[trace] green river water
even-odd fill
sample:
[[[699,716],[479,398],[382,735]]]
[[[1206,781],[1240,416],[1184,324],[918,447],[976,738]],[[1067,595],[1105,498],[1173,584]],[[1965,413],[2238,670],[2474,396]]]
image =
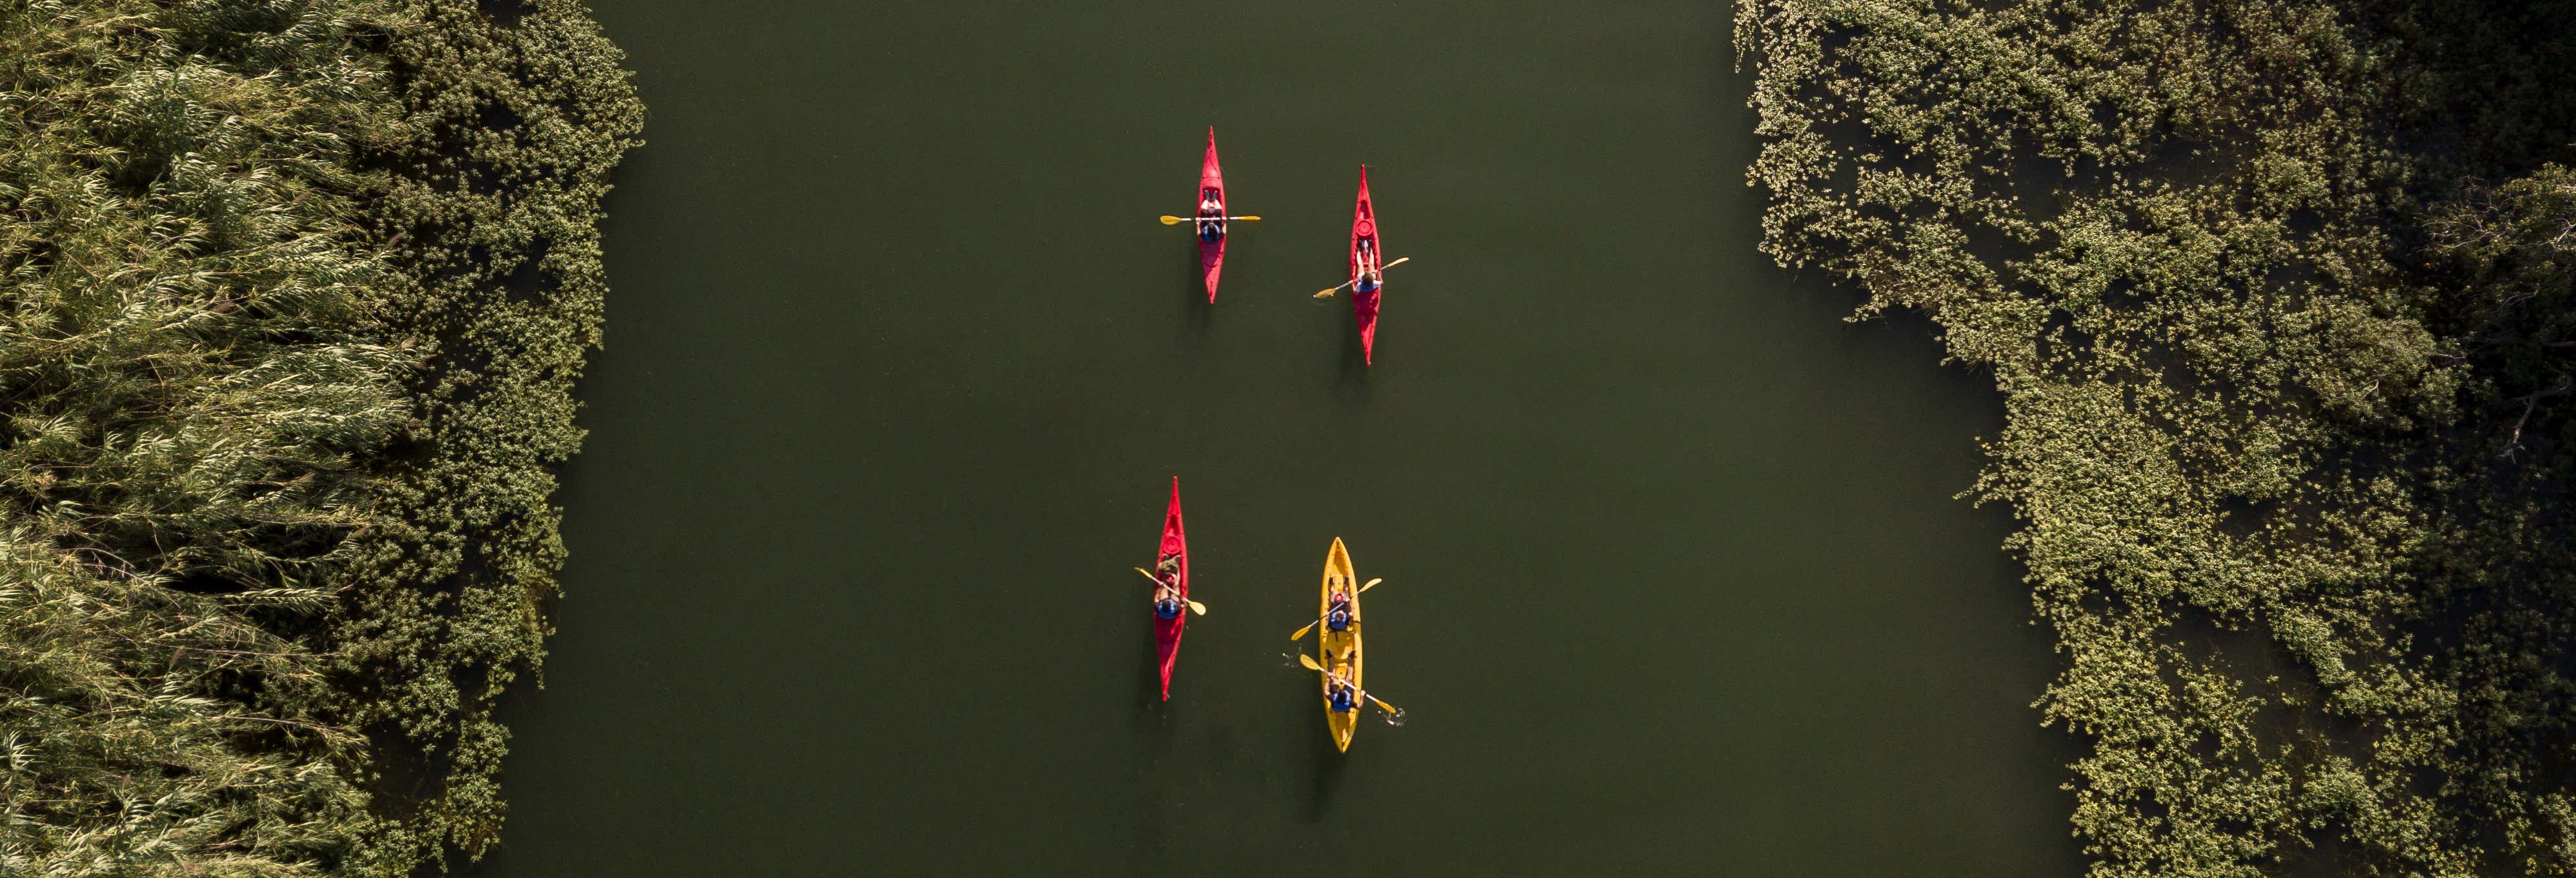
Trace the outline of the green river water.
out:
[[[588,446],[564,476],[569,563],[544,687],[513,698],[506,842],[473,873],[486,876],[966,875],[1447,875],[2046,876],[2079,871],[2061,784],[2073,745],[2028,708],[2055,665],[2001,542],[2010,519],[1959,500],[2002,413],[1982,376],[1948,366],[1920,321],[1844,324],[1855,295],[1776,268],[1756,250],[1760,196],[1741,180],[1756,143],[1723,3],[1161,4],[596,0],[652,107],[647,146],[623,166],[609,221],[610,337],[584,385]],[[1409,713],[1400,727],[1368,719],[1347,755],[1331,749],[1311,678],[1289,660],[1335,535],[1368,579],[1369,684]],[[1168,705],[1154,699],[1145,583],[1169,478],[1182,477],[1198,600]],[[1393,268],[1373,368],[1362,368],[1347,298],[1308,298],[1342,277],[1354,181],[1367,161]],[[1238,223],[1218,304],[1203,303],[1190,234],[1153,218],[1189,210],[1206,125],[1217,130]]]

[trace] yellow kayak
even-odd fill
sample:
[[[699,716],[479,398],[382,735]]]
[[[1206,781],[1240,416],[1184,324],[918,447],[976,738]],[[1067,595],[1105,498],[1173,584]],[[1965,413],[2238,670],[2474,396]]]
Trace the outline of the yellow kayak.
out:
[[[1344,631],[1333,631],[1328,624],[1321,626],[1318,643],[1321,663],[1356,689],[1363,685],[1359,601],[1355,574],[1344,543],[1337,536],[1331,545],[1325,564],[1321,590],[1320,616],[1330,613],[1336,589],[1348,596],[1350,603],[1350,623]],[[1345,753],[1355,732],[1360,712],[1360,699],[1355,692],[1350,710],[1335,710],[1331,697],[1333,682],[1330,676],[1318,674],[1325,704],[1328,728],[1340,750]]]

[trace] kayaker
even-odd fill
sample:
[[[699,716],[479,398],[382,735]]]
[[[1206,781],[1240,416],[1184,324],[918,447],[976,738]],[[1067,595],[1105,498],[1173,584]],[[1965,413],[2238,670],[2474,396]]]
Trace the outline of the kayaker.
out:
[[[1179,617],[1183,606],[1180,591],[1179,556],[1165,556],[1158,564],[1157,587],[1154,594],[1154,606],[1157,618],[1170,619]]]
[[[1338,712],[1348,712],[1356,709],[1357,701],[1353,688],[1348,685],[1346,674],[1349,668],[1348,663],[1343,663],[1332,675],[1328,676],[1330,705],[1332,710]]]
[[[1371,241],[1363,240],[1359,246],[1359,260],[1362,267],[1361,275],[1354,283],[1355,293],[1365,294],[1376,293],[1380,284],[1380,271],[1376,254]]]
[[[1224,208],[1219,198],[1219,190],[1207,187],[1202,193],[1202,200],[1197,211],[1199,237],[1203,242],[1212,244],[1221,240],[1226,232]]]
[[[1334,632],[1346,631],[1351,623],[1351,598],[1348,592],[1343,589],[1347,585],[1336,577],[1335,587],[1330,599],[1325,619],[1327,629]]]

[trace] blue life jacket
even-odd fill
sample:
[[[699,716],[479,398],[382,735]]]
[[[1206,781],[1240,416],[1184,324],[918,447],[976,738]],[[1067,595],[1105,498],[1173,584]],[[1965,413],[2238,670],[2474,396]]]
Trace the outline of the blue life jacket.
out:
[[[1334,692],[1332,699],[1332,709],[1336,711],[1347,712],[1355,709],[1355,701],[1349,688],[1343,688]]]
[[[1346,609],[1337,608],[1327,614],[1327,625],[1328,629],[1336,632],[1346,630],[1350,621],[1350,615]]]
[[[1167,619],[1178,618],[1181,613],[1181,603],[1176,600],[1165,600],[1156,602],[1155,611],[1158,618]]]

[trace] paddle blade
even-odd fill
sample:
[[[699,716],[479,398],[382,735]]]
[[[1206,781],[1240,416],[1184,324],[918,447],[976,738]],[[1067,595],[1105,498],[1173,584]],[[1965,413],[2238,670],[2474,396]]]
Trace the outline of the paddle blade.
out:
[[[1189,601],[1188,604],[1193,613],[1202,616],[1207,613],[1207,609],[1204,604],[1196,601]]]
[[[1164,215],[1159,218],[1161,223],[1168,226],[1178,224],[1184,220],[1176,216]]]
[[[1310,631],[1316,627],[1320,620],[1316,622],[1311,622],[1294,632],[1291,637],[1292,641],[1300,641]]]
[[[1361,586],[1357,591],[1363,592],[1384,581],[1384,577],[1379,577],[1371,580]]]
[[[1409,261],[1410,256],[1397,259],[1380,266],[1380,271]]]
[[[1391,714],[1401,716],[1404,712],[1370,694],[1368,697],[1370,701],[1383,710]]]
[[[1338,286],[1337,288],[1324,290],[1313,295],[1313,298],[1326,298],[1334,296],[1339,290]]]
[[[1263,217],[1248,215],[1246,216],[1231,217],[1235,220],[1248,221],[1259,221]]]
[[[1311,655],[1300,654],[1299,659],[1301,664],[1308,669],[1320,672],[1326,671]]]

